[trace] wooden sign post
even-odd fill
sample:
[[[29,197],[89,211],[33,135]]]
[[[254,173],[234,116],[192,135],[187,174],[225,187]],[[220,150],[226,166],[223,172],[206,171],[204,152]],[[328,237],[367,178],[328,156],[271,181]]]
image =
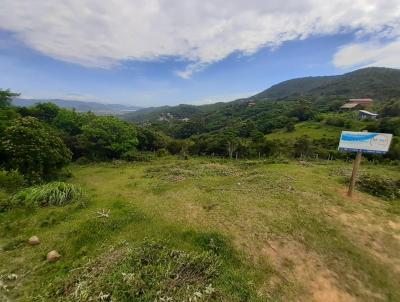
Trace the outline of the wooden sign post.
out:
[[[338,151],[349,152],[356,152],[356,157],[353,164],[353,168],[349,186],[347,194],[350,198],[352,196],[355,186],[356,182],[357,174],[361,161],[363,152],[367,153],[382,154],[386,153],[389,149],[392,137],[392,134],[378,133],[370,133],[366,131],[360,132],[342,131],[339,144]]]
[[[352,196],[355,186],[357,174],[361,161],[362,157],[362,153],[360,150],[358,153],[357,151],[356,157],[353,164],[353,168],[351,177],[347,194],[350,198]]]

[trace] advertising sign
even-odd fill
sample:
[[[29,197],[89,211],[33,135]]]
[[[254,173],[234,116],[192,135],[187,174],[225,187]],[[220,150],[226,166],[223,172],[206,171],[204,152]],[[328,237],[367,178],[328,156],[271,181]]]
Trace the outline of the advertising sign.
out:
[[[354,152],[373,153],[382,154],[386,153],[389,149],[392,137],[392,134],[380,133],[360,132],[342,131],[340,139],[339,147],[339,151],[350,152]]]

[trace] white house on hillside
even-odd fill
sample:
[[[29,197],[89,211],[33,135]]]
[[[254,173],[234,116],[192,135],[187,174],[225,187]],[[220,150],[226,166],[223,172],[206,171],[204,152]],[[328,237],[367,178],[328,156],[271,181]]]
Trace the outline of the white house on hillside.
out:
[[[359,110],[359,117],[361,120],[368,119],[376,119],[378,115],[377,113],[373,113],[365,110]]]

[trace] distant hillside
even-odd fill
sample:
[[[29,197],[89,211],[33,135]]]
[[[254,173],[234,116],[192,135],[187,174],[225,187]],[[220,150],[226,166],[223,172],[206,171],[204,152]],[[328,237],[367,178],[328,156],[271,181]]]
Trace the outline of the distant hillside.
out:
[[[259,99],[269,98],[274,99],[280,99],[288,97],[304,96],[315,97],[334,97],[359,98],[369,97],[378,100],[382,100],[400,96],[400,70],[386,68],[372,67],[357,70],[346,74],[335,76],[327,76],[299,78],[286,81],[279,83],[256,95],[252,98]]]
[[[122,114],[127,112],[134,111],[141,109],[141,107],[133,106],[129,106],[118,104],[106,104],[94,102],[89,102],[69,100],[57,99],[40,100],[36,99],[26,99],[16,98],[12,101],[15,106],[19,106],[28,107],[38,103],[49,102],[53,103],[63,108],[73,108],[77,111],[82,112],[86,112],[90,111],[94,113],[101,114]]]
[[[382,68],[366,68],[341,75],[298,78],[282,82],[254,96],[247,99],[242,99],[231,102],[197,106],[189,105],[168,106],[147,108],[123,115],[124,119],[129,121],[138,122],[151,121],[149,122],[197,118],[204,117],[206,114],[211,120],[211,116],[220,118],[222,117],[228,120],[232,117],[249,118],[258,119],[262,112],[269,109],[274,101],[292,100],[299,98],[306,98],[312,101],[317,100],[321,101],[326,104],[337,99],[341,100],[349,98],[364,98],[369,97],[375,100],[387,100],[396,97],[400,97],[400,70],[396,69]],[[251,100],[256,101],[256,105],[252,107],[247,104]],[[256,113],[257,117],[251,115]]]
[[[203,114],[211,113],[211,112],[225,108],[227,103],[214,103],[216,104],[201,105],[201,106],[182,104],[176,106],[172,106],[150,107],[141,109],[134,112],[126,113],[122,118],[129,121],[139,122],[150,121],[166,121],[169,119],[180,119],[196,117]]]

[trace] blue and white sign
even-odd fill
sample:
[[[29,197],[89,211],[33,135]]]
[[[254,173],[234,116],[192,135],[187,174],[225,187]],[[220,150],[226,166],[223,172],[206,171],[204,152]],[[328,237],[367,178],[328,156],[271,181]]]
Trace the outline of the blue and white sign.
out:
[[[339,147],[339,151],[350,152],[354,152],[375,153],[382,154],[386,153],[389,149],[392,137],[392,134],[380,133],[360,132],[342,131],[340,139]]]

